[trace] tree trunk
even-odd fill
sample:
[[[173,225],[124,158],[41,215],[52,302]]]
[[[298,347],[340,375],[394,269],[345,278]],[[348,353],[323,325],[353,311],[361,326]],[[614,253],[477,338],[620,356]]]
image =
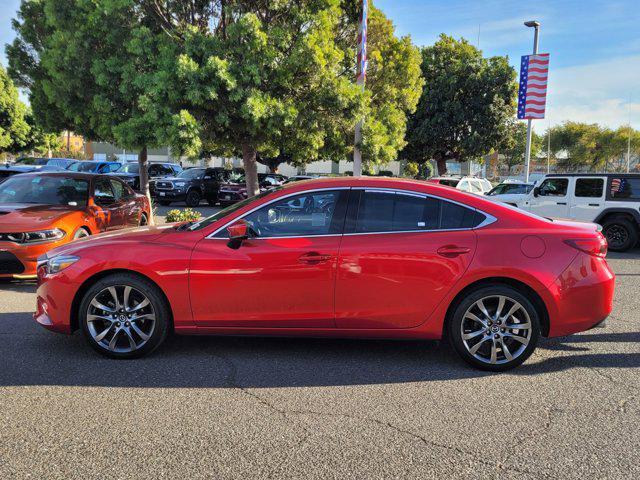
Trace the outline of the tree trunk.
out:
[[[439,154],[436,154],[434,158],[435,158],[437,166],[438,171],[438,175],[443,175],[447,173],[447,170],[446,159],[443,155]]]
[[[148,221],[149,225],[154,225],[153,205],[150,194],[148,178],[148,170],[147,166],[148,162],[148,153],[147,146],[143,146],[138,154],[139,174],[140,192],[146,196],[149,202],[150,207],[149,217]]]
[[[245,173],[245,178],[248,197],[253,197],[259,193],[259,186],[257,170],[257,161],[256,159],[257,153],[255,148],[247,143],[243,143],[242,147],[243,155],[243,161]]]

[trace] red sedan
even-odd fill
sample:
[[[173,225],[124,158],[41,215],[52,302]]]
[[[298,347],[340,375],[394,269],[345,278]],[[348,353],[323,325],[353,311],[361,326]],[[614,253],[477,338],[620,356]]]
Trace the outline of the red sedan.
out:
[[[472,194],[425,182],[367,177],[327,179],[293,183],[237,204],[199,222],[110,234],[56,249],[40,260],[36,321],[50,330],[67,333],[80,329],[93,349],[110,357],[129,358],[147,354],[159,346],[170,331],[181,334],[317,336],[412,339],[438,339],[446,335],[462,358],[476,367],[497,371],[517,366],[531,356],[540,336],[559,336],[587,330],[604,320],[611,312],[615,278],[606,261],[607,243],[595,224],[548,220]]]

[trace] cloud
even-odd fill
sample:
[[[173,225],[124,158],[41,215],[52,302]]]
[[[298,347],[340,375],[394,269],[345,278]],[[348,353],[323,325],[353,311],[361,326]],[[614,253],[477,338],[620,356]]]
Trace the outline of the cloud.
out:
[[[629,123],[629,117],[634,128],[640,128],[640,55],[628,55],[590,64],[553,69],[553,57],[551,57],[549,80],[549,94],[547,104],[547,120],[535,123],[538,129],[545,128],[550,118],[552,124],[558,124],[568,120],[602,124],[614,128]]]

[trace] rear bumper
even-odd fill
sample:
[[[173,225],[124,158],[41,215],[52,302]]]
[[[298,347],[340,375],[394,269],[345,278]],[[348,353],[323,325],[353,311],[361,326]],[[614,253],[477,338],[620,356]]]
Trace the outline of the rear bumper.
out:
[[[549,337],[562,336],[584,331],[594,327],[603,322],[612,312],[615,286],[615,276],[605,259],[600,258],[580,253],[570,265],[556,280],[550,288],[556,301],[556,313],[550,320]]]

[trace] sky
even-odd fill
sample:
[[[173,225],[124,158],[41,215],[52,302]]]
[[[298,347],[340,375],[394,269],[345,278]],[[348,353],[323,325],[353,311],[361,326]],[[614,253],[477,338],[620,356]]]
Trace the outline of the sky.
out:
[[[544,130],[549,122],[553,125],[569,120],[597,123],[615,128],[630,121],[634,128],[640,129],[640,0],[539,0],[535,1],[501,0],[373,0],[395,24],[399,35],[410,35],[415,44],[421,46],[432,45],[441,33],[465,38],[482,49],[485,56],[506,55],[518,72],[520,56],[531,53],[533,41],[533,30],[522,25],[525,20],[535,19],[541,22],[539,49],[541,53],[550,53],[550,63],[546,119],[534,121],[535,130]],[[21,0],[0,0],[0,46],[10,42],[15,37],[10,25]],[[6,66],[6,59],[2,50],[0,61]]]

